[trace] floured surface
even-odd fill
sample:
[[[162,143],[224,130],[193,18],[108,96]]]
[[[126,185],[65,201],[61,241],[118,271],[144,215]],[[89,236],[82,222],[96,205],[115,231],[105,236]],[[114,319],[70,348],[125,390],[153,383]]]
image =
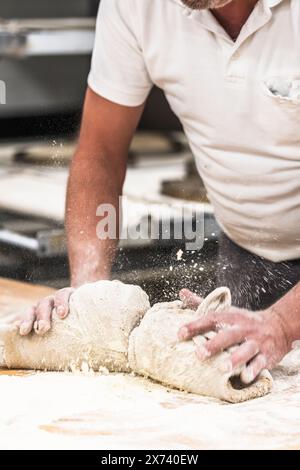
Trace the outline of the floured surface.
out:
[[[32,373],[28,371],[0,371],[0,449],[118,449],[146,449],[210,449],[245,448],[300,449],[300,348],[285,359],[285,367],[281,367],[273,374],[275,381],[272,393],[262,398],[234,405],[207,398],[170,390],[144,379],[120,374],[85,376],[60,373]],[[2,318],[31,303],[50,292],[47,288],[0,279],[0,314]]]
[[[300,349],[292,353],[286,362],[290,367],[280,367],[274,375],[275,379],[274,391],[268,396],[240,404],[233,405],[211,399],[169,390],[141,378],[120,374],[86,376],[61,373],[38,373],[33,375],[15,376],[0,373],[0,449],[26,448],[31,449],[45,448],[50,449],[131,449],[218,449],[239,448],[262,449],[300,449],[300,376],[299,371]]]

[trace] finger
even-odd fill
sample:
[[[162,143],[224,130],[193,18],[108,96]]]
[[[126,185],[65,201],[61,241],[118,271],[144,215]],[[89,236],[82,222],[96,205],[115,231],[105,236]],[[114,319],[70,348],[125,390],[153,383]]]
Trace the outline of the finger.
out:
[[[205,317],[200,319],[195,320],[195,321],[185,325],[179,329],[178,336],[179,340],[184,341],[192,338],[197,335],[201,334],[214,329],[216,325],[216,314],[210,314]]]
[[[69,300],[71,295],[74,291],[76,289],[70,288],[65,288],[58,291],[55,296],[54,303],[54,307],[57,314],[61,319],[63,319],[68,315],[69,311]]]
[[[240,346],[233,352],[229,361],[228,367],[229,371],[230,371],[238,367],[245,365],[259,353],[259,348],[256,342],[252,340],[249,340],[244,343]]]
[[[206,351],[202,351],[202,348],[196,353],[201,361],[207,357],[212,356],[230,347],[238,344],[242,342],[245,338],[244,332],[241,328],[237,327],[232,327],[222,330],[214,337],[206,342],[205,347]]]
[[[182,289],[179,293],[179,297],[180,299],[183,303],[183,307],[185,308],[189,308],[195,310],[196,310],[203,300],[203,298],[190,291],[189,289]]]
[[[262,354],[258,354],[250,363],[241,373],[241,379],[243,383],[248,384],[254,381],[255,379],[262,370],[267,367],[267,362],[266,357]]]
[[[223,312],[210,312],[204,317],[202,317],[180,328],[178,335],[179,340],[187,340],[199,334],[205,333],[209,331],[216,330],[224,329],[229,326],[234,326],[234,324],[239,322],[244,321],[244,319],[239,310],[233,307]]]
[[[249,327],[251,330],[252,323],[252,319],[242,310],[235,307],[231,307],[231,308],[221,312],[211,312],[215,315],[216,321],[215,326],[215,330],[217,331],[228,328],[238,326],[241,328],[249,330]]]
[[[40,301],[36,308],[36,320],[34,324],[34,328],[35,332],[39,335],[42,335],[46,333],[51,327],[51,323],[50,323],[52,311],[54,304],[54,298],[53,296],[49,296]]]
[[[35,307],[33,306],[29,308],[28,308],[23,317],[18,324],[19,330],[19,332],[21,336],[25,336],[29,334],[32,331],[34,323],[36,318],[36,314]]]

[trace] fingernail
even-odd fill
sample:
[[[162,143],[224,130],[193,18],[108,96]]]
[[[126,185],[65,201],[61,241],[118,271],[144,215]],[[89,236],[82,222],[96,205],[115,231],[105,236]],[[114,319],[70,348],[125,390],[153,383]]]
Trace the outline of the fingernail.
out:
[[[254,378],[255,378],[254,375],[252,368],[252,367],[248,366],[250,367],[248,367],[242,371],[241,375],[241,379],[243,383],[248,384],[252,382],[253,382]]]
[[[202,347],[198,346],[196,349],[196,353],[198,357],[200,360],[204,360],[210,357],[211,353],[204,347]]]
[[[56,312],[58,316],[62,319],[67,315],[67,311],[65,307],[61,306],[59,306],[58,308],[57,306]]]
[[[20,329],[19,331],[21,336],[24,336],[30,333],[32,329],[32,322],[26,321],[28,322],[24,322],[20,325]]]
[[[46,333],[50,328],[50,323],[46,321],[42,320],[38,321],[36,321],[34,325],[35,332],[39,335],[42,335]]]
[[[179,340],[183,341],[187,339],[189,335],[189,331],[187,327],[183,327],[179,330],[178,335]]]

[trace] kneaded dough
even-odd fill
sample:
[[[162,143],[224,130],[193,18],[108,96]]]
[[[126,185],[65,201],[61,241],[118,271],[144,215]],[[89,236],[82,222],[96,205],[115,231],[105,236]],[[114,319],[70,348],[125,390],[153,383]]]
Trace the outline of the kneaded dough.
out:
[[[232,303],[228,288],[218,288],[205,299],[196,312],[188,309],[184,309],[180,301],[156,304],[147,312],[139,326],[130,334],[129,347],[129,364],[134,371],[169,386],[193,393],[218,398],[230,402],[235,403],[262,396],[270,392],[272,388],[272,378],[268,371],[263,371],[254,383],[247,386],[242,384],[239,378],[242,368],[237,369],[233,372],[225,372],[223,368],[234,348],[228,350],[201,362],[195,354],[195,344],[203,344],[216,333],[210,332],[206,335],[201,335],[189,341],[183,342],[178,342],[178,331],[180,327],[194,320],[199,316],[207,314],[210,310],[221,311]]]
[[[229,374],[221,369],[231,350],[226,351],[203,362],[199,361],[195,353],[196,344],[205,343],[214,333],[196,337],[189,341],[179,343],[177,335],[179,328],[199,316],[207,314],[210,310],[219,311],[231,305],[230,291],[226,288],[220,288],[212,292],[202,303],[196,312],[185,308],[180,301],[158,304],[150,308],[147,294],[138,286],[124,284],[118,281],[101,281],[91,284],[87,284],[77,289],[70,298],[70,313],[64,321],[54,316],[52,328],[45,336],[38,336],[33,333],[26,337],[21,337],[16,329],[0,327],[0,367],[46,370],[100,370],[104,367],[113,372],[133,372],[154,379],[162,384],[186,391],[218,398],[231,402],[238,402],[264,395],[272,389],[272,378],[265,370],[251,386],[243,386],[238,378],[241,369]]]
[[[140,287],[133,285],[127,285],[117,281],[101,281],[80,286],[72,295],[70,299],[70,312],[67,318],[62,320],[54,316],[52,328],[45,336],[39,336],[34,333],[26,337],[20,337],[18,331],[9,329],[1,334],[3,354],[6,366],[10,368],[17,368],[51,370],[72,370],[86,368],[97,370],[104,366],[111,371],[129,371],[128,362],[128,340],[131,332],[150,307],[148,296]]]

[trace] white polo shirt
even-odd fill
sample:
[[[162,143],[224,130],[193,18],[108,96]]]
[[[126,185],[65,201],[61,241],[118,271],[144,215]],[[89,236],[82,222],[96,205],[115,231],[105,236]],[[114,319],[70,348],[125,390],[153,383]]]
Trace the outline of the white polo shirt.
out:
[[[144,102],[154,83],[163,90],[173,110],[182,123],[195,157],[199,171],[204,181],[218,221],[225,232],[233,241],[250,251],[273,261],[279,261],[300,258],[300,81],[300,39],[300,0],[260,0],[234,43],[209,10],[197,11],[188,10],[179,0],[101,0],[95,45],[88,84],[98,94],[121,105],[136,106]]]

